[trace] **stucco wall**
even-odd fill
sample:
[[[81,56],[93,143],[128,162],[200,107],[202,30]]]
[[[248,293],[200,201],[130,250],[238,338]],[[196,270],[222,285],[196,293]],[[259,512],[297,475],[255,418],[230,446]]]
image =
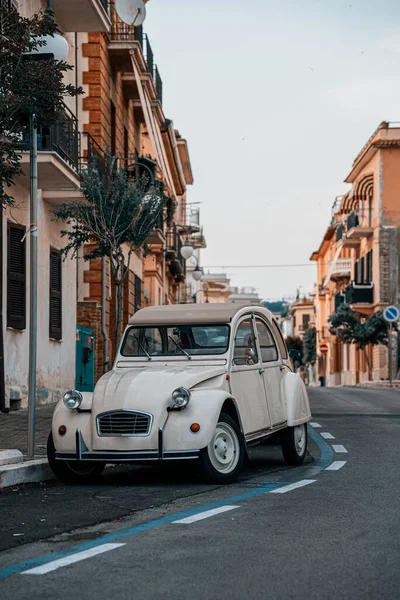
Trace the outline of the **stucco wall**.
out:
[[[40,189],[38,197],[38,330],[37,357],[37,399],[39,403],[49,403],[57,401],[64,391],[75,384],[75,335],[76,313],[76,261],[69,259],[62,263],[62,341],[49,340],[49,259],[50,247],[61,249],[65,241],[61,241],[60,231],[62,226],[52,221],[51,206],[42,200]],[[7,399],[14,400],[15,407],[27,406],[29,359],[28,345],[29,339],[29,234],[27,240],[26,265],[26,329],[21,331],[5,328],[5,353],[6,393]],[[3,236],[4,242],[2,252],[4,272],[3,284],[4,324],[6,328],[7,300],[7,221],[29,226],[29,193],[18,185],[14,188],[15,206],[5,212]]]

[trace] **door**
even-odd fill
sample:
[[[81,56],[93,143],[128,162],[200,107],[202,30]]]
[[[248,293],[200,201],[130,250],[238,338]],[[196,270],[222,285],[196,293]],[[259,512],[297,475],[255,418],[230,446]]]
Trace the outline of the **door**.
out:
[[[256,344],[254,327],[252,318],[249,314],[239,324],[235,332],[234,347],[232,360],[231,381],[232,394],[237,403],[245,435],[254,434],[262,432],[270,427],[270,421],[268,413],[262,369]]]
[[[287,371],[286,367],[282,365],[282,360],[278,351],[278,346],[277,342],[274,338],[272,331],[265,321],[258,317],[255,320],[259,351],[261,359],[264,385],[271,423],[272,427],[285,422],[287,419],[287,413],[284,395],[281,389],[282,378]]]
[[[94,340],[92,330],[77,325],[76,336],[76,389],[80,391],[91,392],[94,390],[95,365],[94,364]]]

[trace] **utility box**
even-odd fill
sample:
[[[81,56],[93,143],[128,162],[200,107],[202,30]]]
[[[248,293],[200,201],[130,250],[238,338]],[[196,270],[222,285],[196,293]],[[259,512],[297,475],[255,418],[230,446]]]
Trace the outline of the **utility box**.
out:
[[[78,325],[76,331],[76,388],[78,391],[93,392],[94,388],[95,370],[95,364],[94,339],[92,330]]]

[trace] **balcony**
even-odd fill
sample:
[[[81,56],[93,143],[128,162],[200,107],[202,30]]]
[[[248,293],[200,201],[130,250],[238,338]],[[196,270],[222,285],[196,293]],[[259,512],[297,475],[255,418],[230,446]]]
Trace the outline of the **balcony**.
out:
[[[151,82],[153,90],[153,99],[162,103],[163,85],[159,70],[155,64],[153,51],[147,34],[143,33],[142,27],[132,27],[119,21],[115,21],[112,26],[108,48],[116,69],[123,72],[123,81],[130,94],[134,99],[139,100],[139,96],[135,79],[132,69],[131,51],[135,54],[143,80],[147,80]]]
[[[346,303],[350,305],[359,304],[372,304],[374,299],[374,294],[373,283],[357,284],[353,281],[350,285],[347,286],[345,294],[345,299]]]
[[[68,0],[68,3],[64,0],[52,0],[52,6],[58,23],[63,30],[69,32],[109,32],[111,24],[111,8],[109,0]]]
[[[349,214],[347,220],[347,233],[346,237],[350,240],[360,240],[363,238],[369,238],[373,233],[372,220],[371,216],[370,211],[361,209],[358,213],[354,211]]]
[[[44,190],[55,190],[65,188],[79,188],[79,153],[80,137],[76,118],[65,106],[63,114],[59,122],[49,126],[42,125],[38,126],[37,133],[38,165],[38,188]],[[20,183],[29,190],[30,184],[29,170],[30,158],[29,152],[30,146],[30,133],[26,129],[21,135],[21,147],[22,156],[21,163],[24,173],[19,179]]]
[[[169,263],[168,267],[170,275],[175,279],[176,283],[184,281],[186,273],[186,261],[181,255],[180,251],[183,244],[175,223],[167,232],[167,247],[166,258]]]
[[[333,281],[340,281],[344,279],[350,279],[352,267],[352,263],[351,259],[338,259],[335,263],[331,262],[329,267],[331,272],[330,279]]]

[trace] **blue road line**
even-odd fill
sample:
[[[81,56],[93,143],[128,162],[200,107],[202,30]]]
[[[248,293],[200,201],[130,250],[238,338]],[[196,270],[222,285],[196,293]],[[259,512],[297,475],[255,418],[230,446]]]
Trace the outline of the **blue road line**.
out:
[[[223,506],[227,504],[237,502],[251,498],[258,495],[264,494],[284,484],[274,482],[265,487],[252,490],[242,494],[188,510],[180,513],[175,513],[153,521],[129,528],[125,530],[111,534],[109,534],[97,539],[77,545],[64,552],[50,554],[20,563],[0,571],[0,579],[13,575],[34,567],[39,566],[44,564],[100,545],[118,540],[125,537],[170,523],[173,521],[185,518],[215,508]]]
[[[315,429],[308,424],[308,433],[312,440],[316,443],[319,448],[321,452],[321,456],[317,463],[310,468],[310,474],[315,474],[322,470],[326,469],[332,462],[334,457],[332,448],[315,430]]]
[[[63,552],[49,554],[17,564],[5,569],[0,570],[0,579],[2,579],[40,565],[57,560],[61,558],[111,542],[124,538],[131,535],[171,523],[171,522],[195,515],[199,513],[233,503],[248,499],[271,491],[286,484],[288,482],[271,482],[260,487],[236,496],[231,497],[209,504],[200,506],[180,513],[176,513],[136,526],[83,543],[73,547]],[[313,441],[317,444],[321,452],[321,456],[317,463],[310,467],[306,467],[307,471],[311,474],[321,471],[331,464],[333,460],[333,451],[329,445],[312,427],[308,425],[308,432]],[[243,482],[243,488],[247,484]],[[239,481],[237,485],[241,485]]]

